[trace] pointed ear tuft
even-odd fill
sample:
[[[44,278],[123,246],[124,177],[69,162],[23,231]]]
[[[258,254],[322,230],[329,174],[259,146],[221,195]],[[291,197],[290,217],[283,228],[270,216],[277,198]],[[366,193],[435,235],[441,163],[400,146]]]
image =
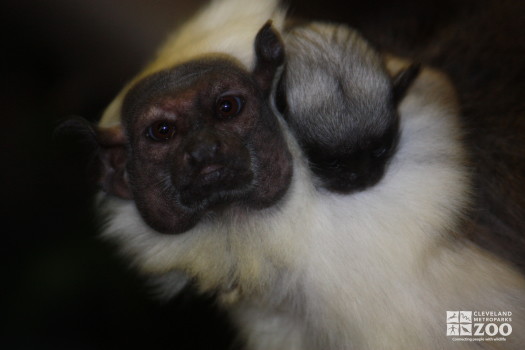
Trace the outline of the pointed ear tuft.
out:
[[[284,60],[284,46],[281,39],[279,35],[273,26],[271,19],[265,23],[265,24],[259,31],[255,39],[255,49],[257,60],[264,61],[272,62],[278,65],[282,64]]]
[[[409,88],[417,77],[421,69],[421,64],[417,63],[413,63],[407,68],[402,70],[394,76],[393,81],[393,89],[394,102],[397,106],[404,97]]]
[[[285,56],[284,45],[279,35],[273,26],[270,19],[259,31],[255,39],[255,43],[254,45],[256,57],[256,63],[253,74],[263,90],[268,91],[271,87],[273,79],[278,67],[283,64]]]

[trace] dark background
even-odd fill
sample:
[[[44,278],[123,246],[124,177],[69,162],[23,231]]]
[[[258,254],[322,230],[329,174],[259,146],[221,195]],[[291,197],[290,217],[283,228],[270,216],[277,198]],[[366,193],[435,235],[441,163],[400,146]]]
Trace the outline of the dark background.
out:
[[[154,0],[92,0],[0,1],[0,17],[2,25],[0,114],[1,208],[1,271],[3,275],[0,341],[0,347],[6,349],[104,349],[146,347],[150,349],[228,349],[234,334],[223,317],[214,309],[212,300],[184,293],[168,304],[156,301],[139,277],[116,256],[111,246],[98,238],[92,199],[95,187],[89,180],[88,151],[76,142],[53,138],[53,129],[66,117],[77,114],[95,122],[120,88],[143,66],[168,32],[194,11],[200,1],[184,5],[184,1]],[[412,57],[446,70],[459,88],[468,141],[474,160],[475,171],[504,179],[510,173],[520,181],[525,174],[523,158],[525,121],[525,42],[524,38],[525,8],[522,1],[471,1],[350,0],[346,1],[291,1],[292,15],[345,21],[359,28],[377,47]],[[471,238],[523,267],[523,236],[501,236],[501,244],[494,246],[482,235]],[[525,207],[516,188],[504,185],[506,196],[515,197],[518,216]]]

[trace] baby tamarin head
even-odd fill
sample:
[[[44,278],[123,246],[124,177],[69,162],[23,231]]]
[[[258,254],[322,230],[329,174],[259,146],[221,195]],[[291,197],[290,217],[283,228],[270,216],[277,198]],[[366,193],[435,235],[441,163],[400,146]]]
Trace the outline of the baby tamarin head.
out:
[[[312,171],[320,178],[323,187],[336,192],[347,193],[364,189],[377,183],[382,177],[389,159],[394,154],[399,130],[398,105],[419,70],[418,66],[413,66],[392,79],[386,72],[380,55],[355,31],[346,26],[314,22],[292,29],[285,37],[287,60],[277,93],[277,104],[296,135],[310,162]]]

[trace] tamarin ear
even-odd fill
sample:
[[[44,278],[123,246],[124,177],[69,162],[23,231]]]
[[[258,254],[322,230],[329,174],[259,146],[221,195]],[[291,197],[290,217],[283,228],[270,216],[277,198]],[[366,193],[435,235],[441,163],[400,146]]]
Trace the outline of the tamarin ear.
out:
[[[395,75],[393,79],[393,92],[394,102],[397,106],[403,99],[407,92],[409,88],[417,77],[421,69],[421,64],[417,63],[412,63],[409,67],[402,70]]]
[[[256,58],[256,64],[253,73],[255,78],[264,92],[268,92],[271,88],[274,77],[278,67],[283,64],[285,56],[284,45],[279,35],[273,26],[270,19],[259,31],[256,36],[254,46]]]
[[[126,170],[127,160],[128,162],[127,141],[125,134],[121,125],[104,128],[96,127],[96,132],[100,148],[99,156],[101,161],[101,168],[99,180],[102,190],[109,194],[125,199],[132,199],[132,193],[130,188]]]
[[[55,135],[62,135],[67,134],[73,136],[78,140],[87,143],[90,148],[95,150],[96,158],[96,166],[98,170],[97,181],[104,192],[125,199],[132,199],[132,194],[129,185],[126,173],[127,155],[127,139],[125,134],[121,125],[117,125],[112,127],[99,127],[80,117],[74,117],[59,125],[55,131]]]

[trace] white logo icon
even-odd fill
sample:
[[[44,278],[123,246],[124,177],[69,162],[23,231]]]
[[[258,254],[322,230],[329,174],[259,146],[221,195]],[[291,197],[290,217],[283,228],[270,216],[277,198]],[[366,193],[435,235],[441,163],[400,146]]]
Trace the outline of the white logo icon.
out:
[[[456,335],[456,336],[460,334],[459,327],[459,325],[457,324],[447,324],[447,336],[451,336]]]
[[[447,311],[447,323],[459,323],[459,311]]]
[[[472,311],[447,311],[447,336],[472,336]]]
[[[459,322],[462,323],[472,323],[472,311],[460,311],[459,314]]]
[[[459,324],[460,335],[465,336],[472,336],[472,324]]]

